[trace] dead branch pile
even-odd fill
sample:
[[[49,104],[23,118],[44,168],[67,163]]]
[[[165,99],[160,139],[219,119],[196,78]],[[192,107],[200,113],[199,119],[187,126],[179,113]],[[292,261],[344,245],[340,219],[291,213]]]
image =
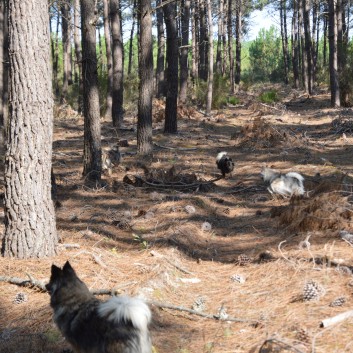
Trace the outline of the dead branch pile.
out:
[[[185,118],[189,119],[199,117],[197,116],[201,117],[201,115],[195,108],[185,105],[178,105],[177,110],[177,115],[178,119],[183,119]],[[165,118],[165,102],[162,100],[154,100],[153,103],[153,121],[159,122],[163,122]]]
[[[349,229],[353,217],[352,206],[348,201],[346,196],[344,196],[339,192],[331,192],[319,194],[309,199],[299,199],[293,200],[289,205],[271,209],[271,217],[278,217],[279,223],[287,226],[288,230],[300,232],[312,231],[335,230]]]
[[[136,187],[150,187],[155,188],[174,189],[182,191],[198,190],[201,191],[209,191],[212,187],[214,182],[221,178],[217,178],[207,181],[199,177],[194,173],[185,173],[177,172],[175,167],[173,165],[169,170],[159,169],[151,169],[144,168],[145,176],[143,177],[136,175],[127,175],[123,178],[123,182],[132,185]]]
[[[242,128],[238,138],[238,143],[241,147],[256,148],[266,148],[275,147],[280,145],[291,140],[295,139],[295,137],[289,134],[287,130],[278,127],[274,127],[263,118],[257,116],[251,123],[247,124]]]
[[[331,131],[335,133],[336,134],[348,133],[352,133],[353,131],[353,120],[348,118],[344,118],[346,119],[334,119],[331,124]]]

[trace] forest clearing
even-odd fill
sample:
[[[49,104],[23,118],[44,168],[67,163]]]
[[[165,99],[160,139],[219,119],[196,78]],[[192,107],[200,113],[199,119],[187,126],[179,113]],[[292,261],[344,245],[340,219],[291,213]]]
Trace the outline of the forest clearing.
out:
[[[154,352],[223,352],[352,352],[352,317],[326,328],[319,327],[323,320],[351,309],[353,279],[352,240],[349,236],[352,229],[352,108],[330,108],[330,94],[324,90],[311,97],[278,84],[279,103],[260,104],[258,95],[269,86],[238,93],[240,104],[215,111],[208,118],[195,108],[179,107],[179,133],[174,135],[164,134],[159,110],[164,108],[163,101],[154,100],[153,121],[153,155],[147,159],[136,154],[136,116],[126,114],[123,128],[118,131],[106,120],[102,120],[102,148],[120,144],[121,161],[102,176],[102,185],[89,187],[82,177],[83,117],[67,106],[56,107],[54,124],[53,165],[57,185],[56,220],[60,240],[57,257],[22,260],[0,257],[1,276],[48,282],[52,263],[62,266],[68,259],[82,280],[94,291],[107,290],[115,293],[141,296],[150,302],[153,315],[151,330]],[[37,352],[70,352],[70,347],[54,324],[48,294],[36,286],[11,284],[0,277],[0,351],[4,353]],[[260,177],[261,167],[270,166],[281,172],[295,171],[304,175],[306,194],[303,199],[276,198],[269,193]],[[235,163],[234,171],[222,179],[215,163],[216,154],[226,150]],[[4,230],[3,222],[4,214],[1,204],[1,235]]]

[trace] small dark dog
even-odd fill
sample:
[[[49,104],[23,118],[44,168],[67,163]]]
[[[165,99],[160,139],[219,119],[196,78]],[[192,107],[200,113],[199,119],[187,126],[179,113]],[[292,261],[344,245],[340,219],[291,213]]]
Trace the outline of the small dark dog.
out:
[[[54,311],[54,320],[61,332],[77,353],[151,353],[152,349],[151,340],[148,328],[151,318],[151,312],[145,302],[137,298],[123,297],[114,297],[105,302],[100,301],[89,291],[87,287],[78,277],[68,261],[62,269],[52,264],[50,280],[46,287],[50,294],[51,298],[50,304]]]
[[[231,173],[234,169],[234,163],[230,157],[228,156],[227,152],[219,152],[216,158],[216,162],[218,169],[220,169],[222,173],[223,179],[227,173]]]
[[[290,172],[286,174],[282,174],[270,168],[264,167],[261,172],[261,177],[262,175],[263,180],[269,184],[268,191],[272,194],[278,194],[284,196],[290,196],[294,195],[299,196],[304,195],[305,192],[303,183],[305,178],[300,174],[295,172]]]

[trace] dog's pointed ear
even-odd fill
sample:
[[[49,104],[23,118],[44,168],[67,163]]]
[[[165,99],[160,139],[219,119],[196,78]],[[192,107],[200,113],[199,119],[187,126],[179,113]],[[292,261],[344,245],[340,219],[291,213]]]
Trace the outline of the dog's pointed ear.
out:
[[[64,275],[76,275],[75,271],[74,270],[68,260],[64,265],[63,270]]]
[[[51,275],[53,278],[57,278],[57,277],[61,276],[62,272],[61,268],[60,268],[53,264],[51,267]]]

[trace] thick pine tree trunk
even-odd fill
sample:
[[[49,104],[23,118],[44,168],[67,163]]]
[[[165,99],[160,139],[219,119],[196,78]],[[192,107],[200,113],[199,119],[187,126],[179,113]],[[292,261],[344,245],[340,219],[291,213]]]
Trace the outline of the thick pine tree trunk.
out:
[[[288,84],[289,80],[288,79],[288,49],[287,42],[286,21],[286,0],[281,0],[280,5],[280,23],[281,33],[282,47],[284,66],[284,84]]]
[[[212,105],[213,93],[213,82],[214,74],[213,65],[214,57],[213,36],[213,32],[212,13],[211,4],[210,0],[207,0],[207,4],[208,26],[208,35],[209,33],[208,42],[208,48],[209,52],[208,55],[208,60],[209,64],[208,67],[208,86],[207,90],[206,109],[206,114],[209,115],[211,114]]]
[[[181,103],[185,103],[187,95],[188,75],[188,62],[189,32],[190,10],[190,0],[182,0],[181,7],[182,14],[181,15],[181,37],[180,64],[180,82],[179,99]]]
[[[199,43],[199,71],[198,75],[201,80],[207,81],[208,69],[208,49],[207,47],[208,43],[208,39],[206,19],[206,13],[205,0],[200,0],[199,3]]]
[[[238,87],[240,83],[241,73],[241,57],[242,35],[242,0],[236,0],[236,22],[235,26],[236,42],[236,48],[235,53],[236,51],[235,60],[235,67],[234,82]]]
[[[8,62],[8,29],[7,25],[8,13],[8,7],[5,0],[0,3],[0,68],[0,93],[1,91],[0,100],[0,143],[2,148],[4,143],[3,136],[3,130],[5,130],[7,125],[8,113],[7,107],[8,99],[8,69],[9,71]]]
[[[82,42],[82,58],[83,94],[84,129],[84,147],[83,174],[86,178],[86,180],[99,182],[101,178],[102,166],[101,135],[100,116],[99,94],[97,68],[96,41],[96,30],[95,26],[96,20],[96,14],[95,3],[90,0],[81,0],[81,20]]]
[[[235,85],[234,68],[234,64],[233,43],[233,36],[232,15],[232,0],[228,0],[228,4],[227,23],[228,43],[228,49],[229,69],[230,90],[230,94],[234,94],[235,90]]]
[[[78,107],[78,112],[82,114],[83,108],[82,95],[83,91],[82,70],[82,53],[80,39],[80,31],[79,33],[80,25],[80,18],[79,14],[80,4],[80,0],[74,0],[74,41],[75,53],[78,70],[77,76],[77,80],[75,79],[76,82],[78,82],[79,89],[78,92],[78,103],[77,101]]]
[[[165,116],[165,123],[164,132],[169,133],[177,133],[177,108],[178,86],[178,35],[176,19],[175,3],[170,3],[170,2],[163,6],[165,25],[166,23],[167,41],[167,52],[166,56],[167,60],[167,65],[166,84],[167,84]]]
[[[312,43],[310,33],[310,22],[309,18],[310,6],[309,0],[303,0],[303,24],[304,28],[305,46],[305,53],[304,55],[305,59],[304,63],[305,65],[304,70],[306,71],[305,80],[306,80],[305,84],[305,88],[307,93],[312,94],[312,88],[313,84],[312,79]]]
[[[222,72],[223,66],[223,61],[222,63],[224,47],[222,47],[223,43],[224,31],[224,0],[220,0],[219,2],[218,21],[218,30],[217,39],[216,60],[216,68],[217,74],[222,75],[223,71]]]
[[[199,68],[198,70],[199,62],[199,37],[198,32],[199,34],[199,29],[198,0],[196,0],[196,1],[192,3],[191,12],[192,10],[192,25],[191,29],[192,39],[192,56],[191,75],[193,83],[194,85],[197,80],[198,80],[198,76]]]
[[[69,25],[70,21],[70,3],[66,1],[61,4],[62,24],[62,31],[63,53],[63,82],[61,96],[61,103],[64,103],[67,99],[69,82],[71,85],[71,57],[70,59],[71,54],[70,33],[70,29]]]
[[[122,31],[121,17],[120,0],[110,0],[111,29],[112,33],[112,37],[113,73],[113,88],[112,93],[113,97],[112,110],[112,119],[114,127],[119,127],[123,120],[124,111],[123,108],[123,95],[124,89],[123,85],[124,71],[123,62],[124,64],[124,53]]]
[[[294,3],[293,13],[292,24],[292,56],[293,78],[293,87],[295,88],[299,88],[299,50],[298,29],[298,8],[296,4]]]
[[[329,55],[330,77],[331,101],[331,107],[340,107],[340,88],[339,83],[338,60],[337,35],[337,21],[336,4],[336,0],[328,0],[329,20]]]
[[[48,4],[47,0],[25,0],[21,1],[9,0],[9,30],[10,74],[9,86],[10,94],[10,108],[5,165],[5,232],[3,240],[2,252],[6,256],[24,258],[51,256],[55,254],[55,249],[58,239],[56,231],[55,213],[51,195],[51,168],[53,124],[52,71],[51,67]]]
[[[108,83],[106,101],[106,106],[105,117],[110,120],[112,119],[112,96],[113,74],[113,62],[112,57],[111,40],[111,36],[109,18],[109,0],[103,0],[103,10],[104,32],[106,51],[107,69]]]
[[[137,149],[139,154],[149,154],[153,151],[152,136],[152,121],[153,73],[152,35],[152,16],[151,1],[147,0],[141,0],[139,4],[139,23],[140,27],[139,46],[139,75],[140,79],[139,88],[138,114],[137,135]]]
[[[127,73],[129,77],[131,74],[132,68],[133,50],[133,43],[135,27],[136,17],[136,0],[134,0],[132,12],[132,21],[130,34],[129,45],[128,67],[128,71]]]
[[[158,47],[157,52],[156,75],[156,93],[157,99],[165,95],[165,39],[163,19],[163,9],[160,7],[158,7],[156,12],[157,22],[157,39]],[[162,0],[157,0],[157,6],[161,6]]]

